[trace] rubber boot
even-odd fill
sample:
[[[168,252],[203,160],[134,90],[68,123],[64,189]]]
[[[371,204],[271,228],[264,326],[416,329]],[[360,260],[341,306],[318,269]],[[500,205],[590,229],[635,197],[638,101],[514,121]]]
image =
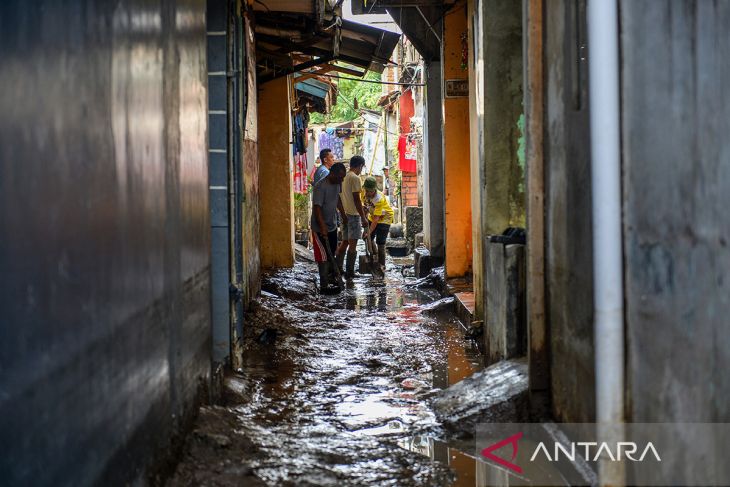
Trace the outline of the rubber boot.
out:
[[[386,262],[386,249],[385,244],[380,244],[376,246],[378,247],[378,249],[377,254],[378,252],[378,262],[383,269],[385,268]]]
[[[345,275],[346,279],[353,279],[355,276],[355,271],[354,271],[357,258],[357,251],[353,252],[347,252],[347,256],[346,269]]]
[[[336,265],[337,265],[341,275],[344,275],[344,268],[345,254],[344,252],[341,254],[337,254],[335,255]]]
[[[328,262],[322,262],[318,264],[319,275],[320,281],[320,292],[325,292],[329,285],[329,267]]]

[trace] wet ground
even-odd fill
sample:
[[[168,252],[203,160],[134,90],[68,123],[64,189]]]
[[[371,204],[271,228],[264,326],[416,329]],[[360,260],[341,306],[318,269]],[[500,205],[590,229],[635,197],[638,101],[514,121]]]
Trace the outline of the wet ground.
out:
[[[244,368],[226,377],[222,405],[203,408],[170,485],[480,485],[486,465],[473,459],[473,444],[448,439],[430,407],[431,399],[441,390],[473,374],[483,366],[475,344],[464,339],[464,332],[448,306],[426,306],[441,299],[436,291],[409,286],[415,279],[403,278],[399,265],[408,261],[390,261],[384,281],[359,276],[345,292],[335,296],[319,296],[315,290],[316,269],[312,263],[298,263],[294,269],[280,271],[264,280],[262,297],[246,317],[246,347]]]

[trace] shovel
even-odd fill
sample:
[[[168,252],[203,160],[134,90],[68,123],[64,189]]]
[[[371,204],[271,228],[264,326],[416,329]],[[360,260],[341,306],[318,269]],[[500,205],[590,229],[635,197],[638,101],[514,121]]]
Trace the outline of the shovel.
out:
[[[337,283],[340,289],[344,289],[345,287],[344,281],[340,272],[339,267],[332,253],[329,243],[329,239],[325,238],[324,240],[325,248],[329,262],[334,266],[335,274],[337,279]]]
[[[369,226],[365,233],[365,237],[366,259],[372,275],[379,278],[384,278],[384,273],[378,262],[374,259],[373,254],[372,241],[370,233]]]

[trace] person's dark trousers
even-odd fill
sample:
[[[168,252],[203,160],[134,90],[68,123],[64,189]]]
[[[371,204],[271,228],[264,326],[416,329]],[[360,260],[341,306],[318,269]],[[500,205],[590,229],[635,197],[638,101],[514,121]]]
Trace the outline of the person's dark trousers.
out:
[[[386,243],[389,232],[390,224],[378,224],[375,229],[371,234],[371,238],[377,245],[378,262],[381,266],[385,266],[386,248]]]
[[[329,245],[329,249],[333,257],[337,246],[338,241],[337,230],[334,230],[327,233],[327,238]],[[326,244],[322,239],[321,235],[319,233],[315,233],[317,237],[324,246]]]
[[[334,277],[334,266],[338,264],[331,260],[328,255],[328,261],[320,263],[319,267],[320,273],[320,286],[325,288],[331,277]],[[334,259],[334,252],[337,247],[337,230],[328,232],[327,239],[329,245],[329,249]],[[319,233],[315,233],[317,237],[324,247],[326,245]],[[323,280],[323,275],[326,278]]]

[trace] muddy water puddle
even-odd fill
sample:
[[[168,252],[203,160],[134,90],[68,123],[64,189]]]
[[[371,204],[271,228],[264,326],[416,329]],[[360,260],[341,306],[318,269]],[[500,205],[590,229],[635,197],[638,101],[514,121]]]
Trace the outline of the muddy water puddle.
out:
[[[203,483],[221,485],[480,485],[489,467],[469,454],[469,444],[442,443],[443,433],[429,405],[432,395],[482,369],[481,357],[475,345],[465,340],[460,325],[450,311],[422,312],[423,306],[441,298],[434,290],[414,289],[397,269],[390,269],[383,281],[358,276],[347,290],[337,296],[319,296],[314,287],[315,268],[299,262],[294,269],[268,277],[260,304],[247,315],[245,361],[243,368],[225,379],[223,408],[211,408],[207,416],[220,416],[236,425],[221,437],[212,420],[197,425],[195,439],[189,446],[171,484]]]

